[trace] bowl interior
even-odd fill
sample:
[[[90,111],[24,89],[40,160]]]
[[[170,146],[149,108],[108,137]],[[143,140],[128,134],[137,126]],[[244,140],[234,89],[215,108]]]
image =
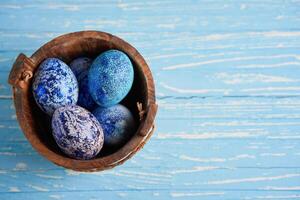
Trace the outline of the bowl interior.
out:
[[[78,38],[75,40],[67,40],[60,42],[48,49],[46,48],[42,58],[36,63],[35,69],[37,69],[40,63],[45,59],[51,57],[55,57],[60,59],[66,63],[69,64],[73,59],[84,56],[92,58],[96,57],[103,52],[107,50],[113,49],[117,49],[122,51],[126,53],[132,61],[134,68],[134,80],[133,85],[130,91],[126,97],[122,100],[121,104],[125,105],[132,113],[134,116],[137,126],[135,130],[132,130],[132,138],[136,133],[136,131],[140,125],[139,116],[139,112],[137,108],[137,102],[141,102],[144,108],[147,104],[147,88],[146,79],[141,68],[138,63],[135,59],[135,55],[131,55],[130,52],[126,52],[126,48],[124,46],[120,46],[118,43],[103,39],[95,38]],[[51,117],[41,111],[37,104],[36,104],[31,91],[29,96],[31,104],[32,113],[34,117],[34,121],[38,128],[38,134],[37,136],[45,146],[46,146],[52,151],[63,156],[68,157],[60,149],[57,145],[52,135],[51,122]],[[119,150],[104,147],[96,158],[107,156]],[[124,145],[126,145],[127,141]]]

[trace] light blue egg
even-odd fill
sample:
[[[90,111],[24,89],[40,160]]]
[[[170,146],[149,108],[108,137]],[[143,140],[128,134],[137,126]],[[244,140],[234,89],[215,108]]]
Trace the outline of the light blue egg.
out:
[[[99,55],[93,62],[90,68],[88,76],[89,86],[89,90],[92,97],[97,104],[103,107],[108,107],[118,103],[127,95],[131,88],[133,83],[134,77],[134,71],[133,66],[128,56],[124,53],[120,51],[116,50],[109,50]]]
[[[124,106],[120,104],[119,104],[109,107],[100,107],[96,108],[93,112],[94,115],[100,123],[102,128],[103,128],[104,134],[104,145],[108,147],[117,148],[121,146],[128,141],[135,131],[135,121],[133,116],[131,112]]]
[[[84,160],[94,158],[99,153],[103,146],[104,136],[102,128],[100,124],[92,113],[81,107],[76,105],[70,105],[58,108],[54,113],[52,119],[52,132],[55,140],[58,145],[64,153],[73,158],[80,159]]]
[[[40,64],[38,69],[35,74],[32,86],[33,94],[35,100],[38,105],[43,111],[49,115],[52,115],[55,110],[56,109],[62,106],[76,104],[78,99],[78,84],[75,76],[71,69],[62,61],[56,58],[48,58]]]
[[[91,59],[87,57],[80,57],[75,59],[70,63],[70,67],[73,72],[77,78],[79,77],[82,72],[87,71],[88,71],[89,68],[92,63],[92,59]]]

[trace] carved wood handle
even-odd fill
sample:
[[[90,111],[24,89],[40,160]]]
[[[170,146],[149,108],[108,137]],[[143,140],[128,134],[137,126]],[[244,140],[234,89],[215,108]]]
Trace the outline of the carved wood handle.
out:
[[[25,55],[21,53],[19,55],[14,63],[9,75],[8,82],[8,83],[17,88],[22,90],[29,86],[29,80],[33,77],[34,63],[32,60]]]
[[[148,134],[152,129],[153,123],[154,125],[154,120],[157,110],[158,107],[157,104],[153,103],[148,106],[147,112],[141,127],[140,128],[139,132],[138,130],[139,135],[144,136],[148,135]]]

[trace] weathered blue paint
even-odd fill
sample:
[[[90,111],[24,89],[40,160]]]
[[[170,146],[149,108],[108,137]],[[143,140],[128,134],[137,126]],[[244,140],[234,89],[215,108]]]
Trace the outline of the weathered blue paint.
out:
[[[298,1],[291,0],[283,1],[259,0],[225,1],[192,0],[182,1],[88,1],[74,0],[44,2],[25,0],[21,3],[16,1],[0,1],[0,8],[0,155],[0,199],[84,199],[197,199],[300,199],[300,65],[299,59],[300,41],[300,5]],[[112,170],[98,173],[75,173],[53,165],[34,151],[19,129],[13,106],[10,87],[6,82],[8,73],[15,58],[21,51],[29,56],[44,43],[57,36],[68,32],[92,29],[109,32],[123,38],[139,50],[151,68],[155,81],[159,109],[156,121],[156,131],[152,138],[139,153],[123,165]]]

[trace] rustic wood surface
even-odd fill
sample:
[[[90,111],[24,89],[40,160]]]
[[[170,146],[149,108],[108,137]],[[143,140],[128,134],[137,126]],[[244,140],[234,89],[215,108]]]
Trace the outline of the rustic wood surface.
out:
[[[81,199],[85,200],[104,199],[256,199],[300,199],[300,47],[300,2],[296,0],[276,1],[270,0],[212,1],[206,0],[194,1],[190,0],[184,1],[98,1],[94,0],[42,1],[23,0],[25,1],[0,1],[0,8],[0,165],[0,199],[24,200],[53,199]],[[12,92],[7,80],[8,73],[17,55],[22,52],[29,56],[44,43],[57,36],[69,32],[90,29],[105,31],[123,38],[138,49],[150,66],[154,77],[159,110],[156,119],[156,131],[144,148],[125,164],[112,170],[94,173],[82,173],[66,170],[49,162],[32,149],[19,128],[12,102]]]

